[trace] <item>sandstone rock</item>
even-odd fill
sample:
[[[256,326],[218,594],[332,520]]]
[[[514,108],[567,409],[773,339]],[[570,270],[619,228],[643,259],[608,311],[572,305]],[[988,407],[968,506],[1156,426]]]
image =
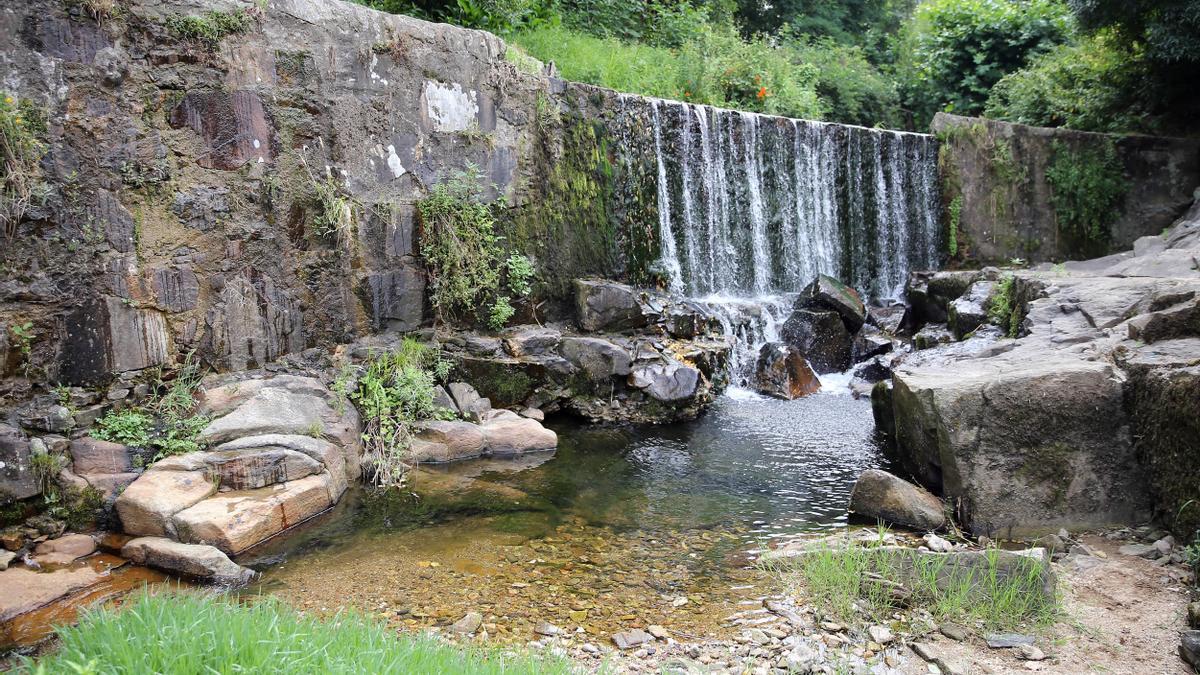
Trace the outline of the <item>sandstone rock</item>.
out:
[[[552,450],[557,447],[557,436],[554,431],[545,428],[535,420],[524,418],[498,419],[487,422],[481,428],[489,454],[499,456],[518,455],[530,452]]]
[[[164,570],[187,577],[213,583],[240,585],[248,582],[253,576],[254,572],[231,561],[226,554],[212,546],[182,543],[159,537],[141,537],[130,540],[122,547],[121,554],[135,563]]]
[[[780,343],[765,343],[760,350],[756,367],[757,377],[757,389],[762,393],[787,400],[798,398],[814,393],[820,389],[820,381],[809,366],[802,353],[794,347]]]
[[[626,376],[630,374],[632,361],[630,355],[626,350],[610,341],[598,338],[573,337],[563,339],[560,352],[569,362],[586,372],[590,379],[597,382],[602,382],[616,376]]]
[[[627,380],[631,387],[643,389],[650,397],[663,402],[674,402],[690,398],[695,394],[700,382],[700,371],[673,359],[665,357],[650,363],[640,363],[632,368]]]
[[[801,291],[795,308],[822,311],[834,311],[840,316],[848,333],[855,334],[863,325],[866,318],[866,308],[858,292],[832,277],[821,274]]]
[[[593,332],[610,330],[615,331],[645,327],[649,322],[649,318],[644,310],[637,290],[624,284],[602,280],[576,279],[574,284],[577,319],[581,328],[586,331]]]
[[[541,422],[545,420],[545,414],[541,409],[529,407],[521,410],[519,414],[524,417]]]
[[[243,437],[267,434],[286,434],[303,435],[307,430],[323,428],[322,413],[330,410],[325,401],[317,397],[285,389],[264,387],[257,393],[228,414],[212,421],[200,434],[203,439],[211,443],[221,443]]]
[[[449,383],[449,391],[459,412],[468,419],[475,422],[479,422],[484,414],[491,410],[491,401],[481,397],[474,387],[466,383],[460,382]]]
[[[482,456],[489,447],[483,429],[478,425],[461,421],[429,421],[417,424],[417,438],[428,444],[435,444],[441,448],[422,446],[413,449],[417,451],[413,456],[415,462],[428,461],[439,462],[454,461]]]
[[[944,507],[939,499],[925,490],[884,471],[871,469],[861,474],[855,484],[850,499],[850,511],[858,515],[920,530],[933,530],[941,528],[945,524]]]
[[[248,436],[216,446],[214,450],[219,453],[250,453],[283,451],[303,454],[319,463],[331,476],[331,491],[337,500],[348,485],[346,477],[346,453],[336,445],[323,439],[306,436],[283,434],[267,434],[258,436]],[[161,461],[155,468],[163,468]],[[303,477],[296,473],[294,478]],[[284,480],[294,480],[292,476]],[[319,473],[318,469],[311,473]]]
[[[0,550],[0,571],[6,570],[13,560],[16,559],[16,554],[7,550]]]
[[[128,447],[121,444],[95,439],[88,437],[84,437],[71,442],[71,454],[73,462],[74,472],[81,475],[94,474],[106,474],[129,473],[133,467]]]
[[[30,445],[24,434],[17,428],[4,424],[0,424],[0,504],[31,497],[40,493],[40,488],[30,465]]]
[[[91,536],[83,534],[67,534],[58,538],[50,539],[39,544],[34,550],[36,562],[42,565],[65,565],[77,559],[94,553],[96,549],[96,542]]]
[[[238,449],[230,449],[176,456],[164,461],[175,462],[182,466],[207,469],[209,475],[215,475],[221,487],[237,490],[253,489],[294,480],[319,473],[325,470],[325,466],[319,461],[301,452],[278,446],[252,446]],[[154,465],[157,470],[169,470],[170,466]]]
[[[522,326],[508,329],[503,340],[505,351],[513,357],[538,356],[553,353],[558,346],[562,338],[561,331],[548,327],[534,326]]]
[[[819,374],[845,371],[851,364],[851,335],[847,330],[841,317],[837,312],[800,309],[794,311],[781,329],[781,335],[783,342],[797,349],[803,354],[814,371]]]
[[[190,507],[216,492],[217,487],[209,479],[204,471],[161,471],[151,470],[142,474],[122,492],[115,502],[115,508],[120,518],[123,529],[127,534],[174,537],[173,515]]]
[[[633,648],[645,643],[651,642],[655,639],[652,635],[640,629],[631,629],[633,630],[624,631],[613,634],[611,638],[615,645],[620,649],[624,650]]]
[[[330,492],[331,480],[327,472],[293,481],[255,490],[224,493],[203,500],[175,514],[173,520],[178,540],[187,543],[206,544],[214,546],[231,555],[239,553],[323,511],[335,502]]]
[[[87,566],[64,568],[52,571],[36,571],[21,567],[12,567],[0,572],[0,588],[5,589],[0,595],[0,623],[6,622],[14,617],[39,608],[67,595],[98,583],[103,577],[102,573]]]

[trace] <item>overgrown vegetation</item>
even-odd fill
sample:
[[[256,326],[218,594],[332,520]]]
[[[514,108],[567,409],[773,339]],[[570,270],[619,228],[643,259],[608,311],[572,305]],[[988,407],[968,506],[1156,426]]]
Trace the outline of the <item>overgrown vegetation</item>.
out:
[[[1123,167],[1112,140],[1096,146],[1076,149],[1057,141],[1052,145],[1053,156],[1045,176],[1051,188],[1051,201],[1059,230],[1084,246],[1088,253],[1105,253],[1111,236],[1110,227],[1119,215],[1128,189]]]
[[[1011,274],[1006,274],[997,281],[990,297],[988,307],[988,317],[990,322],[1000,327],[1008,337],[1015,337],[1019,334],[1022,317],[1022,311],[1016,295],[1016,288],[1015,277]]]
[[[0,97],[0,220],[6,239],[11,239],[16,233],[17,227],[30,208],[39,204],[45,198],[46,188],[42,180],[39,163],[47,147],[41,138],[46,131],[44,114],[29,100],[3,93]]]
[[[216,48],[227,36],[248,32],[254,25],[255,19],[248,10],[238,9],[231,12],[210,11],[198,16],[171,16],[166,19],[166,28],[179,37],[199,43],[211,50]]]
[[[420,247],[429,278],[429,298],[438,318],[444,321],[472,320],[484,322],[495,331],[501,329],[514,314],[513,299],[528,297],[532,291],[531,281],[535,274],[532,262],[520,254],[511,253],[506,257],[501,238],[496,231],[497,217],[504,205],[503,199],[485,202],[482,184],[483,174],[474,166],[456,173],[434,187],[430,195],[417,204],[420,221]]]
[[[51,517],[65,521],[68,528],[78,529],[94,521],[100,515],[103,504],[103,495],[96,489],[90,486],[80,489],[73,486],[59,485],[58,476],[68,463],[66,456],[49,452],[44,447],[33,450],[30,456],[30,469],[39,486],[44,512]]]
[[[863,545],[848,542],[838,546],[824,545],[781,563],[779,569],[785,581],[811,604],[824,609],[835,620],[850,624],[887,621],[898,608],[924,608],[938,622],[977,622],[991,630],[1010,630],[1034,628],[1050,625],[1058,616],[1057,600],[1042,592],[1046,563],[1028,558],[1000,563],[1001,552],[993,548],[982,552],[982,561],[974,565],[958,564],[952,555],[921,554],[916,551],[885,548],[879,543]]]
[[[194,414],[194,394],[199,385],[201,377],[200,365],[189,354],[171,381],[166,384],[160,376],[156,388],[156,395],[140,406],[111,411],[99,420],[91,433],[93,437],[137,448],[155,450],[152,462],[165,457],[199,450],[203,445],[198,435],[210,421],[207,416]]]
[[[276,600],[267,597],[241,604],[212,594],[176,593],[152,595],[144,591],[118,609],[100,607],[87,611],[77,625],[57,628],[57,649],[40,659],[22,658],[15,672],[30,674],[57,673],[95,674],[100,673],[318,673],[330,674],[377,673],[477,673],[483,675],[572,673],[569,662],[547,655],[452,646],[428,635],[397,635],[386,627],[352,611],[326,619],[302,615]]]
[[[426,420],[449,419],[454,415],[434,403],[434,386],[448,376],[451,364],[441,359],[439,350],[406,337],[400,347],[394,351],[371,358],[357,374],[356,386],[351,387],[347,381],[356,375],[353,371],[343,371],[335,391],[346,391],[349,399],[355,403],[363,422],[364,459],[362,463],[364,476],[380,487],[399,486],[407,470],[405,456],[412,443],[415,423]]]
[[[948,214],[948,251],[951,258],[957,257],[959,248],[958,245],[958,236],[960,228],[963,203],[962,195],[958,193],[950,202],[947,208]]]

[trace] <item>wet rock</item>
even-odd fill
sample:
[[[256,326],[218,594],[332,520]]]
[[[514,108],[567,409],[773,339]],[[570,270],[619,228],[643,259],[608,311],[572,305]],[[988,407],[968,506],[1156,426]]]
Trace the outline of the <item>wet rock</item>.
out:
[[[122,444],[105,441],[88,437],[72,440],[70,448],[74,471],[78,475],[128,473],[133,469],[132,459],[128,448]]]
[[[34,550],[36,562],[41,565],[65,565],[77,559],[94,553],[96,549],[96,542],[91,536],[83,534],[67,534],[57,538],[41,542]]]
[[[803,397],[819,391],[821,385],[819,380],[800,351],[794,347],[783,343],[766,343],[760,349],[756,369],[757,376],[756,387],[761,393],[787,400]]]
[[[631,371],[632,360],[630,354],[624,349],[610,341],[598,338],[574,337],[562,339],[561,355],[574,365],[586,372],[593,382],[602,382],[617,376],[628,376]]]
[[[929,324],[913,335],[913,346],[918,350],[922,350],[931,349],[940,345],[947,344],[954,341],[954,335],[945,325],[939,324]]]
[[[204,471],[161,471],[151,470],[142,474],[116,498],[115,507],[124,531],[129,534],[168,537],[175,535],[173,515],[192,506],[216,492],[217,487]]]
[[[823,374],[845,371],[851,364],[851,335],[847,330],[838,312],[800,309],[793,312],[780,331],[782,341],[800,351],[817,374]]]
[[[648,325],[650,319],[641,302],[639,291],[629,286],[615,282],[599,280],[576,279],[574,283],[576,314],[581,329],[591,332],[607,331],[617,331],[640,328]]]
[[[988,321],[988,302],[994,287],[994,283],[986,280],[979,280],[971,284],[961,297],[954,300],[949,304],[947,324],[957,340],[962,340],[968,334],[975,330]]]
[[[802,290],[796,305],[796,309],[808,309],[822,311],[835,311],[841,318],[847,331],[851,334],[857,333],[866,320],[866,308],[858,292],[833,277],[821,274]]]
[[[852,363],[860,363],[871,358],[891,352],[895,346],[892,338],[879,329],[869,325],[864,325],[854,337],[852,343]]]
[[[640,629],[633,629],[616,633],[611,636],[612,641],[619,649],[624,650],[630,649],[655,640],[652,635]]]
[[[460,634],[471,634],[478,630],[482,623],[483,617],[481,613],[477,612],[469,612],[449,627],[449,631]]]
[[[128,541],[121,549],[121,554],[135,563],[164,570],[190,578],[212,583],[239,585],[249,582],[254,572],[235,563],[224,553],[212,546],[197,544],[186,544],[159,537],[140,537]]]
[[[850,499],[849,509],[857,515],[920,530],[933,530],[941,528],[945,524],[944,507],[939,499],[927,491],[884,471],[871,469],[864,472],[855,483]]]
[[[701,379],[700,371],[670,358],[665,358],[648,364],[638,364],[632,368],[627,380],[631,387],[643,389],[650,397],[663,402],[674,402],[688,399],[695,395]]]
[[[87,566],[78,566],[49,571],[37,571],[21,567],[11,567],[0,573],[0,588],[6,589],[0,595],[0,624],[22,614],[37,609],[74,592],[97,583],[103,578],[102,573]]]
[[[553,450],[557,447],[557,436],[554,431],[545,428],[536,420],[520,417],[513,419],[497,419],[489,421],[481,426],[488,453],[495,456],[521,455],[530,452]]]
[[[30,462],[31,457],[29,441],[19,429],[5,424],[0,424],[0,504],[31,497],[40,493],[40,488],[32,470]]]
[[[201,501],[175,514],[172,519],[178,540],[182,542],[213,545],[230,555],[238,554],[323,511],[335,502],[330,491],[331,482],[328,474],[324,473],[259,489],[219,494]]]

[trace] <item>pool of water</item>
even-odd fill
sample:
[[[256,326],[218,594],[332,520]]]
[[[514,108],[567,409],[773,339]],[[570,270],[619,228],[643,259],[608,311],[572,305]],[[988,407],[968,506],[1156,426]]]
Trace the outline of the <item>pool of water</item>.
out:
[[[695,422],[664,426],[590,426],[562,419],[548,422],[560,435],[556,453],[513,460],[478,460],[414,471],[411,488],[381,496],[364,491],[353,491],[334,511],[283,542],[261,548],[245,561],[264,572],[254,591],[278,594],[300,606],[326,612],[352,605],[407,627],[444,626],[470,611],[482,611],[493,635],[529,639],[538,620],[597,635],[632,625],[663,623],[689,635],[720,636],[724,619],[772,591],[769,576],[753,565],[753,552],[776,538],[846,525],[846,504],[854,479],[865,469],[884,465],[875,442],[869,402],[829,393],[785,402],[734,390]]]

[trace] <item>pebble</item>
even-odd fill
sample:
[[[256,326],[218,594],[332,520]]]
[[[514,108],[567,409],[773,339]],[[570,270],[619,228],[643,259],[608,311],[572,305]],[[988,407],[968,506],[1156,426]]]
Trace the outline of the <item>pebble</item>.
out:
[[[1018,657],[1025,661],[1043,661],[1046,657],[1043,651],[1039,648],[1031,644],[1023,644],[1018,647]]]
[[[753,629],[747,632],[747,636],[754,642],[759,645],[764,645],[772,643],[772,639],[761,630],[757,629]]]
[[[563,633],[562,629],[555,625],[541,620],[534,628],[534,632],[540,635],[547,636],[555,636]]]
[[[970,636],[970,632],[966,627],[952,623],[945,623],[940,626],[940,632],[947,637],[959,642],[967,640]]]
[[[892,633],[887,627],[879,625],[873,625],[868,628],[868,634],[873,642],[884,645],[892,641],[894,637]]]

